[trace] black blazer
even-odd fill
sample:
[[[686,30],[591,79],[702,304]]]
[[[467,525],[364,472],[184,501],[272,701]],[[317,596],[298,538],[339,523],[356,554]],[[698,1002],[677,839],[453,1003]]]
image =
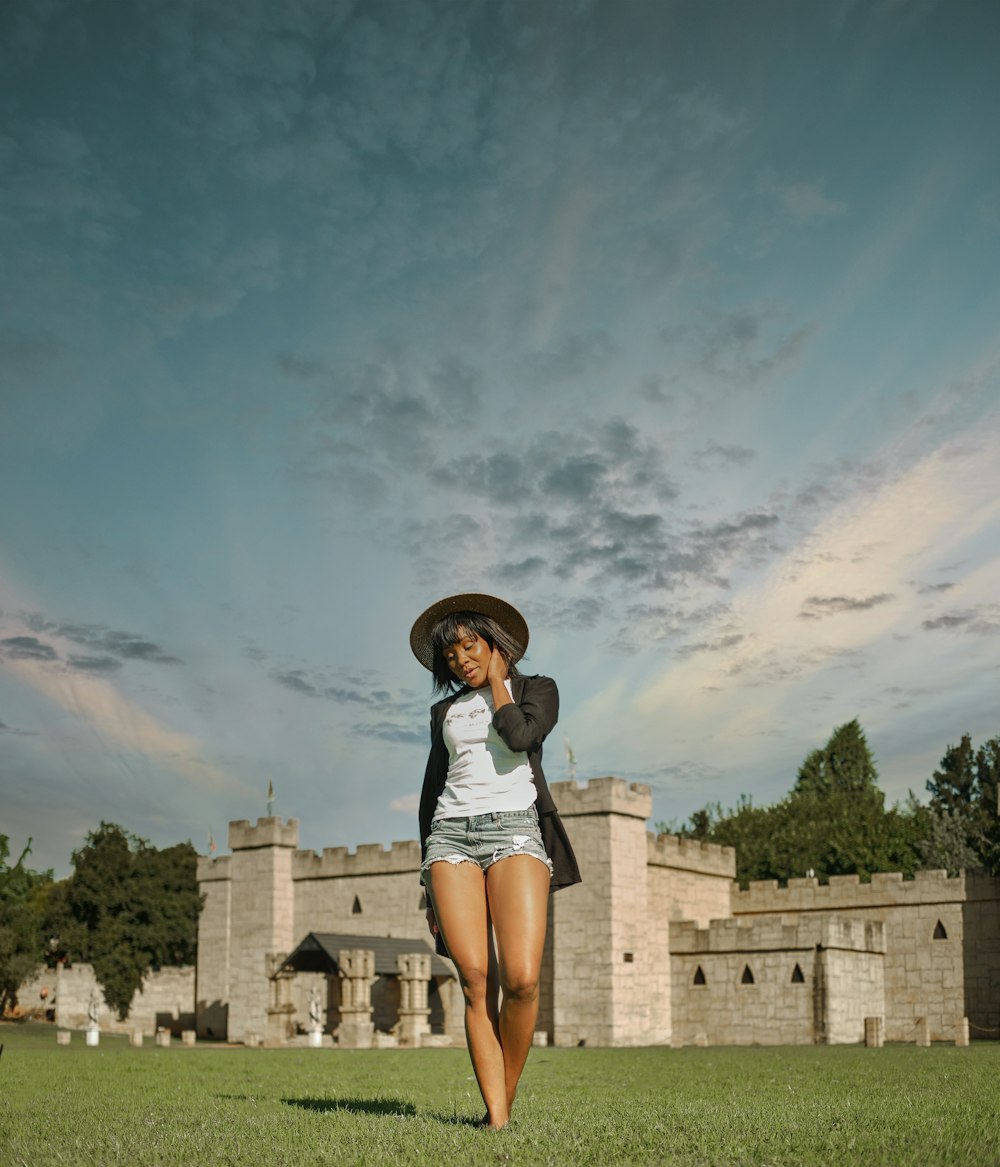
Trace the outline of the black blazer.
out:
[[[554,868],[549,890],[555,891],[582,881],[573,850],[554,803],[541,767],[542,743],[557,722],[559,701],[557,688],[553,679],[543,676],[511,678],[513,703],[502,706],[494,712],[493,725],[510,750],[526,752],[536,789],[536,803],[543,843]],[[425,773],[419,808],[419,819],[422,859],[425,855],[435,809],[446,782],[449,757],[443,734],[443,723],[448,709],[457,697],[469,691],[465,687],[431,706],[431,747]]]

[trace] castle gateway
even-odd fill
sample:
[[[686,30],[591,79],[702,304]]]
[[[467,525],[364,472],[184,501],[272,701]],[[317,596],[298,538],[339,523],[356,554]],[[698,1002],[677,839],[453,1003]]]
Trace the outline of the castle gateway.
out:
[[[956,1040],[967,1020],[973,1037],[1000,1036],[1000,879],[928,870],[905,882],[899,874],[877,874],[865,885],[855,876],[833,877],[821,887],[815,879],[752,883],[744,892],[736,884],[733,849],[646,832],[652,806],[650,788],[609,777],[583,784],[553,783],[552,792],[578,856],[584,882],[550,896],[538,1031],[557,1046],[676,1044],[796,1044],[861,1042],[868,1019],[888,1041]],[[311,1030],[343,1045],[463,1043],[463,1000],[450,962],[433,955],[425,922],[418,842],[326,849],[321,855],[298,849],[298,822],[270,818],[230,823],[230,856],[199,859],[198,878],[205,900],[199,927],[196,1011],[198,1035],[237,1042],[281,1044]]]

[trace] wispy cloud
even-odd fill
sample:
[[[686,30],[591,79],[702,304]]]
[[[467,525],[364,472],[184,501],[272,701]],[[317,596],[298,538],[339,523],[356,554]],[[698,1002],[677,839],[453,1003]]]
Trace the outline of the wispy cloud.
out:
[[[882,593],[861,597],[835,596],[810,596],[805,599],[798,615],[800,619],[817,620],[833,615],[849,612],[867,611],[877,606],[892,602],[896,597],[891,593]]]

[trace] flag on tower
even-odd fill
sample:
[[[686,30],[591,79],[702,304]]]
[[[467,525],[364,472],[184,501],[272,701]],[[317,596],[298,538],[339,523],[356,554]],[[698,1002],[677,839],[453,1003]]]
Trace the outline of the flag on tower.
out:
[[[269,776],[269,780],[267,794],[267,812],[270,817],[274,798],[273,785],[272,779]]]
[[[210,855],[214,855],[217,849],[217,845],[211,832],[211,830],[208,835],[208,847]]]

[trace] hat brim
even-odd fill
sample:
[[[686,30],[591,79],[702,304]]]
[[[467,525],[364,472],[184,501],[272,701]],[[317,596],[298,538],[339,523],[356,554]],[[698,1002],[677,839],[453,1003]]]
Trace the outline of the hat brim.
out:
[[[496,597],[478,593],[467,593],[444,598],[427,608],[413,624],[410,635],[410,646],[417,660],[428,670],[433,670],[433,648],[431,633],[436,624],[444,617],[456,612],[475,612],[491,618],[520,646],[520,652],[512,658],[512,663],[520,660],[527,648],[529,636],[528,626],[523,616],[512,605]]]

